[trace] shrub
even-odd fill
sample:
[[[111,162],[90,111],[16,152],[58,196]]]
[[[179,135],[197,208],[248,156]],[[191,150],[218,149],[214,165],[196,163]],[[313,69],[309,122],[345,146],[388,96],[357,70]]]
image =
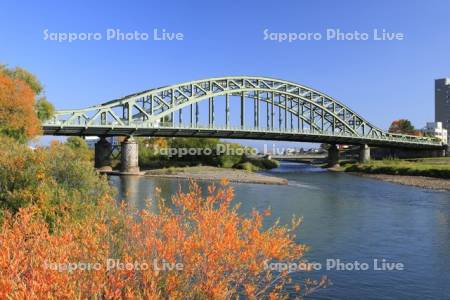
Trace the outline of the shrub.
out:
[[[235,166],[235,168],[240,169],[251,172],[261,170],[256,166],[255,166],[250,162],[247,161],[247,162],[240,163]]]
[[[139,214],[140,222],[136,222],[136,216],[124,209],[115,209],[107,195],[99,204],[95,212],[91,210],[81,224],[60,220],[63,224],[57,232],[51,234],[46,222],[42,220],[35,206],[20,209],[15,216],[7,212],[0,233],[0,298],[55,298],[134,299],[139,298],[156,299],[233,299],[241,296],[251,299],[277,299],[286,297],[285,284],[289,282],[290,273],[286,271],[277,272],[266,267],[268,262],[277,261],[299,263],[308,247],[295,243],[294,231],[300,222],[295,218],[290,227],[277,225],[264,229],[263,222],[268,210],[264,214],[254,211],[249,218],[237,214],[237,206],[230,206],[234,191],[223,180],[221,186],[210,186],[206,197],[202,196],[202,190],[193,182],[188,192],[178,194],[171,199],[174,207],[170,208],[160,201],[158,214],[145,210]],[[97,264],[101,267],[85,271],[78,269],[72,272],[55,270],[55,268],[78,262]],[[104,263],[109,259],[116,259],[122,262],[142,266],[146,263],[149,268],[107,268]],[[326,281],[308,281],[308,285],[294,287],[304,293],[309,289],[324,285]],[[155,261],[178,265],[177,269],[158,270],[154,268]]]
[[[101,196],[112,192],[105,177],[99,177],[92,166],[92,162],[87,160],[66,145],[54,143],[48,148],[38,148],[34,150],[9,138],[0,136],[0,209],[8,210],[15,214],[20,208],[33,205],[38,207],[49,223],[53,223],[60,215],[67,214],[81,218],[90,205],[95,205]]]
[[[235,165],[235,168],[242,169],[249,171],[252,171],[267,170],[275,168],[279,166],[279,162],[275,160],[273,160],[266,158],[254,158],[244,157],[239,164]]]
[[[94,159],[94,151],[90,149],[89,148],[86,142],[83,138],[76,136],[72,136],[74,137],[69,137],[65,143],[65,144],[73,150],[79,155],[82,160],[86,160],[86,161],[90,160],[93,161]]]

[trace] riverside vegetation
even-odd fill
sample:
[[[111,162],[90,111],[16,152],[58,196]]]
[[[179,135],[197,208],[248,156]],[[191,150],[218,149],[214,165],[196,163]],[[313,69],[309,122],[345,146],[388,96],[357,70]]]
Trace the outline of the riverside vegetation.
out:
[[[450,179],[450,158],[422,158],[420,159],[395,159],[373,160],[367,163],[359,164],[348,164],[344,166],[346,172],[359,172],[373,174],[405,175],[410,176],[422,176],[429,177]]]
[[[175,168],[203,165],[224,168],[229,168],[242,169],[248,171],[255,171],[271,169],[279,166],[278,161],[263,157],[252,157],[251,154],[255,152],[252,148],[243,146],[236,143],[223,142],[216,138],[139,138],[139,159],[140,167],[144,169],[168,169],[167,172]],[[171,148],[178,151],[181,149],[192,149],[196,150],[195,155],[190,154],[170,155]],[[222,151],[219,149],[228,149],[228,151]],[[205,152],[210,149],[210,153]]]
[[[402,159],[392,158],[380,160],[372,160],[366,163],[343,163],[343,170],[350,172],[358,172],[368,174],[401,175],[399,176],[418,176],[435,178],[450,179],[450,158],[446,157],[441,157],[439,158],[430,158]],[[422,135],[420,131],[415,129],[411,122],[406,119],[400,119],[392,122],[389,128],[389,132],[401,134]],[[400,182],[411,183],[401,179]],[[432,182],[430,187],[436,183]],[[419,184],[421,187],[423,184]]]
[[[300,263],[308,247],[294,242],[299,220],[295,217],[287,227],[277,223],[268,227],[263,225],[271,210],[255,211],[247,217],[237,213],[238,206],[232,204],[233,190],[225,179],[218,185],[211,185],[205,194],[194,181],[187,191],[178,193],[170,199],[154,199],[155,210],[134,211],[124,204],[118,206],[113,199],[114,191],[109,185],[105,176],[99,175],[92,166],[91,158],[79,139],[72,139],[66,144],[52,142],[49,147],[32,149],[25,143],[39,133],[39,108],[36,104],[35,93],[22,78],[33,79],[33,83],[40,84],[31,74],[22,72],[15,76],[2,71],[0,75],[0,107],[13,107],[15,101],[24,101],[18,109],[0,112],[0,299],[233,299],[241,297],[252,299],[282,299],[288,297],[287,286],[299,296],[307,294],[326,284],[326,280],[310,280],[291,286],[291,273],[286,270],[273,270],[266,267],[269,262]],[[24,113],[30,114],[32,121],[19,123],[13,120],[26,120]],[[105,263],[111,260],[118,262],[113,268]],[[45,105],[41,110],[47,111],[50,106]]]

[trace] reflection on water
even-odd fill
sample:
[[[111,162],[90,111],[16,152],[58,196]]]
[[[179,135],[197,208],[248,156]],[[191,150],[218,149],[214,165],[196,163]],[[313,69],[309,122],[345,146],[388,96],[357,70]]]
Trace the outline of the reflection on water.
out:
[[[236,196],[235,201],[241,203],[240,212],[247,215],[254,208],[261,210],[271,206],[273,212],[268,223],[280,218],[282,223],[289,223],[293,214],[303,217],[303,224],[300,228],[297,236],[298,242],[305,243],[312,247],[308,259],[325,264],[327,259],[337,258],[345,262],[361,261],[373,264],[373,259],[384,259],[405,264],[406,271],[323,271],[312,275],[327,274],[335,285],[316,293],[312,298],[325,299],[450,299],[450,193],[433,191],[378,181],[351,175],[331,172],[305,165],[292,163],[284,163],[278,168],[267,173],[289,179],[288,186],[245,184],[233,184]],[[118,199],[123,199],[137,208],[144,208],[147,201],[153,199],[156,186],[161,189],[161,196],[168,200],[175,191],[186,188],[188,181],[126,176],[110,178],[112,184],[119,189]]]

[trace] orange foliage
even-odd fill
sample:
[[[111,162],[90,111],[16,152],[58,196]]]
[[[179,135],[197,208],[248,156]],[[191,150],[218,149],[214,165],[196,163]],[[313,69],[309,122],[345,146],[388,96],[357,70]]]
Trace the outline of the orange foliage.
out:
[[[50,235],[46,222],[39,218],[35,207],[21,209],[17,216],[5,215],[0,234],[0,299],[11,298],[16,299],[70,299],[74,298],[137,299],[194,299],[229,299],[241,296],[251,299],[267,298],[278,299],[286,296],[282,289],[289,279],[289,272],[275,273],[265,267],[267,261],[299,262],[306,250],[306,246],[295,243],[293,230],[299,222],[293,222],[293,228],[278,226],[263,229],[263,216],[255,210],[249,218],[237,214],[237,207],[231,206],[233,191],[224,179],[221,186],[210,186],[205,199],[199,186],[193,183],[187,193],[179,193],[172,200],[172,207],[160,203],[157,214],[145,209],[137,217],[123,208],[115,209],[111,204],[112,199],[105,199],[95,212],[88,216],[82,223],[64,222],[60,230]],[[55,265],[67,267],[69,263],[91,263],[91,270],[56,270]],[[108,268],[107,259],[116,259],[122,263],[129,263],[139,267],[125,268]]]
[[[168,142],[167,138],[161,137],[155,137],[148,139],[144,139],[143,141],[146,147],[149,147],[155,149],[163,149],[168,147]]]
[[[166,138],[156,137],[153,142],[154,146],[155,147],[159,149],[162,148],[166,148],[168,147],[168,143]]]
[[[15,131],[22,131],[28,138],[36,136],[40,133],[40,124],[34,109],[35,96],[34,93],[28,85],[19,79],[12,79],[4,73],[0,72],[0,129],[11,129]]]

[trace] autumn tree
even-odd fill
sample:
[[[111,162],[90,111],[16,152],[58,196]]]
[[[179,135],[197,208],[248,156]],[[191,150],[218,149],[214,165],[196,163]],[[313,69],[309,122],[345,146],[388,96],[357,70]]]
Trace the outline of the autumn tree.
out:
[[[24,69],[19,67],[12,68],[8,68],[4,65],[0,65],[0,71],[8,76],[13,79],[21,80],[22,81],[31,88],[35,95],[39,95],[44,91],[43,86],[37,78],[36,76]]]
[[[389,132],[392,133],[405,134],[409,134],[414,135],[416,131],[410,120],[404,119],[400,119],[392,122],[389,128]]]
[[[44,90],[43,86],[35,75],[20,67],[10,68],[0,64],[0,133],[4,135],[10,136],[22,142],[39,134],[40,130],[40,121],[48,120],[54,113],[54,106],[42,95]]]
[[[40,123],[36,113],[35,112],[35,95],[33,90],[22,80],[10,77],[5,72],[0,72],[0,133],[4,135],[10,136],[20,141],[24,142],[26,139],[34,137],[40,133]]]
[[[141,140],[140,141],[145,147],[155,149],[160,149],[167,148],[168,146],[168,142],[167,138],[163,137],[154,137],[150,138],[144,138]]]

